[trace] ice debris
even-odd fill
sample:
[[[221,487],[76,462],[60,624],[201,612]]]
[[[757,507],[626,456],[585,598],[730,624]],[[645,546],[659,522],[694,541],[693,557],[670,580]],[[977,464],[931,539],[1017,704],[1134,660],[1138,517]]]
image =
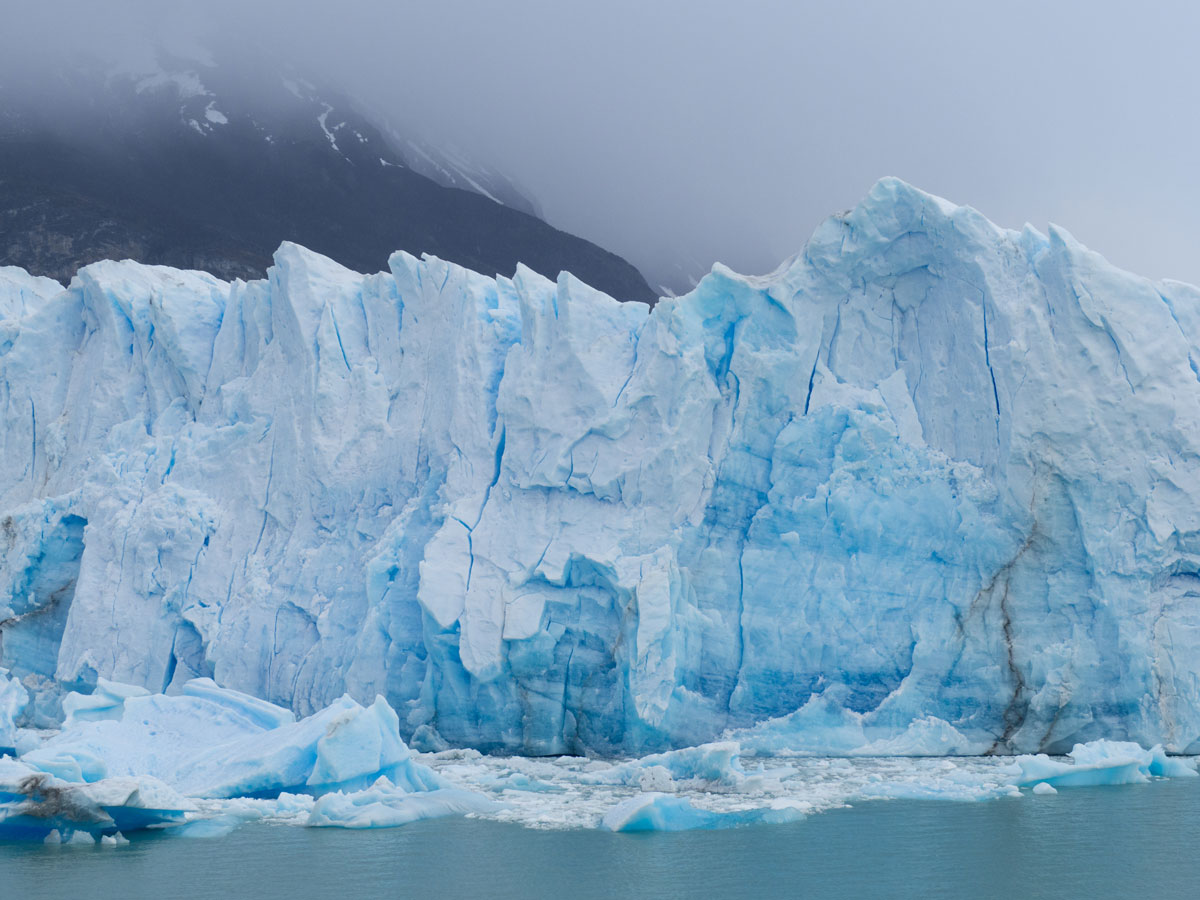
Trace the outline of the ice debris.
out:
[[[367,708],[346,699],[297,722],[289,712],[203,681],[174,695],[137,696],[110,685],[108,696],[121,696],[119,719],[80,720],[16,759],[0,757],[0,837],[44,840],[53,830],[61,841],[80,833],[88,839],[155,826],[185,837],[217,837],[249,822],[356,828],[392,827],[435,816],[474,815],[536,827],[588,827],[622,831],[715,828],[786,822],[854,801],[911,798],[977,801],[1020,796],[1022,786],[1036,785],[1037,792],[1076,785],[1139,782],[1153,777],[1195,775],[1194,763],[1130,743],[1102,741],[1076,747],[1067,761],[1045,757],[787,757],[745,756],[736,741],[724,741],[626,760],[486,756],[468,748],[414,755],[399,738],[396,717],[382,700]]]

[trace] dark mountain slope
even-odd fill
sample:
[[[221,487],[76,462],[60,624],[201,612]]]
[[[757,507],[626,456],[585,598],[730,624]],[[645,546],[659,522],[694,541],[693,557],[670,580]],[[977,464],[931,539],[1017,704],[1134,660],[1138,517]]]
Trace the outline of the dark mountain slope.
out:
[[[212,68],[198,73],[175,70],[140,79],[116,77],[86,83],[73,95],[82,101],[59,110],[9,106],[0,117],[0,264],[13,264],[66,282],[80,265],[106,256],[203,269],[223,277],[261,277],[280,241],[293,240],[360,271],[380,270],[394,249],[433,254],[487,274],[511,275],[518,261],[553,279],[563,269],[622,300],[654,301],[655,296],[637,270],[615,255],[479,193],[445,186],[409,168],[396,146],[343,99],[282,78],[273,94],[248,100]]]

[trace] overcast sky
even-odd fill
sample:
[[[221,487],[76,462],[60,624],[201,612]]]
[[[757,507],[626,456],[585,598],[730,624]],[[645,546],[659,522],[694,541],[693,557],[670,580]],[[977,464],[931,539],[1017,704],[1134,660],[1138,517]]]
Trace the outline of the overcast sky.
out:
[[[0,50],[24,64],[58,65],[81,45],[102,43],[131,53],[156,36],[185,34],[222,42],[241,34],[256,52],[281,55],[336,80],[367,109],[410,124],[435,141],[447,141],[512,175],[536,196],[551,223],[605,245],[648,270],[674,258],[724,262],[744,272],[762,273],[799,249],[821,218],[857,203],[877,178],[890,174],[980,211],[1004,226],[1060,224],[1112,261],[1146,275],[1200,282],[1200,174],[1200,74],[1195,42],[1200,30],[1200,3],[771,2],[505,0],[216,2],[175,5],[129,2],[39,2],[33,12],[7,12]]]

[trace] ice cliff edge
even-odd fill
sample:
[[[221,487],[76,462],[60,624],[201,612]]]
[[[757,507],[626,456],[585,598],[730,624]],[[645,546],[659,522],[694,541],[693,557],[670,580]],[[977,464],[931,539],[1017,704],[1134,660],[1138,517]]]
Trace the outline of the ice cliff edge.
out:
[[[534,753],[638,751],[707,740],[729,728],[748,728],[830,752],[847,727],[884,740],[936,715],[965,740],[954,752],[1060,750],[1100,736],[1200,751],[1200,290],[1174,282],[1154,283],[1115,269],[1060,230],[1011,232],[894,179],[883,179],[854,211],[827,220],[796,259],[768,278],[744,278],[719,267],[688,296],[656,305],[621,304],[564,273],[555,284],[523,268],[509,281],[397,252],[387,273],[360,276],[291,243],[280,247],[267,281],[226,283],[201,273],[107,261],[84,268],[69,287],[0,268],[0,660],[29,695],[24,722],[55,721],[62,692],[108,679],[172,692],[197,675],[308,714],[347,693],[365,703],[383,693],[418,747],[461,744]]]

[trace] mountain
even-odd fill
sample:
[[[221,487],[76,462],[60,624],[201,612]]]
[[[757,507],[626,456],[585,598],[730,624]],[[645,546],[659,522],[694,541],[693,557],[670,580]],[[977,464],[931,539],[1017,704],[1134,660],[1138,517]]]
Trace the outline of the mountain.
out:
[[[299,242],[359,271],[379,271],[395,249],[435,255],[485,273],[511,275],[519,262],[552,278],[564,269],[620,299],[653,302],[657,298],[634,267],[591,243],[555,229],[537,218],[537,205],[499,173],[371,122],[339,94],[269,68],[224,67],[211,60],[161,57],[153,66],[80,70],[60,73],[60,83],[47,86],[11,84],[0,95],[0,261],[67,282],[80,266],[105,257],[204,270],[226,278],[262,278],[275,248],[284,240]]]
[[[405,739],[545,754],[638,751],[709,740],[731,727],[764,747],[844,754],[866,742],[915,752],[1064,751],[1078,741],[1115,737],[1194,754],[1200,742],[1200,360],[1200,289],[1122,273],[1060,230],[1012,232],[893,179],[884,179],[855,210],[828,220],[792,262],[767,279],[716,270],[685,298],[623,305],[564,274],[555,284],[522,267],[512,281],[397,252],[385,273],[363,276],[291,243],[278,249],[268,280],[229,284],[207,274],[108,261],[83,268],[69,291],[11,268],[0,275],[0,550],[0,659],[32,696],[28,721],[53,722],[61,691],[110,679],[172,694],[197,675],[308,714],[348,694],[365,704],[381,693],[399,713]]]
[[[442,185],[475,192],[504,205],[543,219],[544,215],[538,203],[512,179],[493,167],[474,160],[456,148],[437,145],[389,127],[385,132],[401,155],[406,166]]]

